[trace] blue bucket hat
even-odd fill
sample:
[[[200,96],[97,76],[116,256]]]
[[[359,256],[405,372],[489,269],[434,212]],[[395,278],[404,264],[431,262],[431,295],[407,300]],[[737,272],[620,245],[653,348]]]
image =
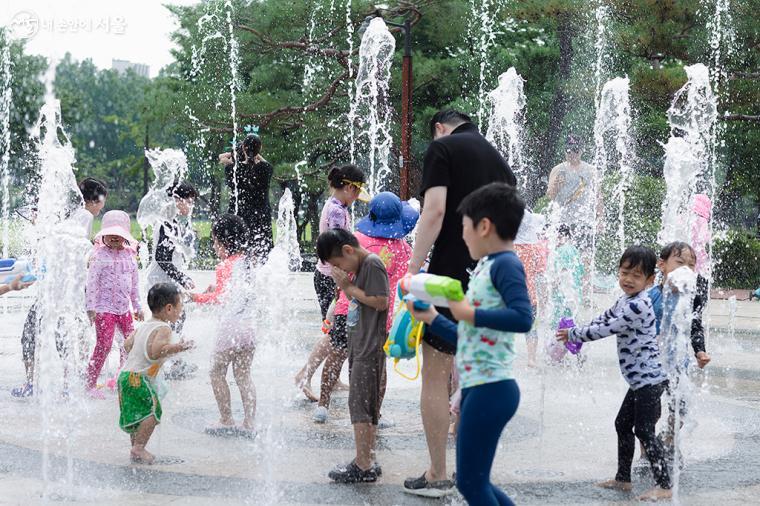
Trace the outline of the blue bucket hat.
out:
[[[412,213],[419,215],[408,204],[402,203],[399,197],[391,192],[382,192],[373,197],[369,204],[369,214],[360,220],[356,226],[356,230],[369,237],[395,239],[402,238],[413,229],[417,219],[412,217]]]

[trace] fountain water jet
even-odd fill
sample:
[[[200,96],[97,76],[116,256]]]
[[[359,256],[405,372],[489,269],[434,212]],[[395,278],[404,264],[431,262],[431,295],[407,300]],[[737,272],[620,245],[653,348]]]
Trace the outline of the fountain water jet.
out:
[[[360,154],[365,157],[368,170],[368,191],[373,195],[387,188],[387,179],[390,174],[389,158],[393,139],[391,133],[392,112],[388,101],[389,97],[390,70],[395,49],[395,40],[382,19],[376,16],[370,23],[362,37],[359,53],[359,64],[355,84],[355,95],[351,105],[350,118],[355,118],[358,126],[356,137]]]
[[[676,94],[668,113],[671,135],[665,147],[664,177],[666,182],[667,190],[662,213],[662,227],[657,240],[662,244],[678,240],[689,242],[692,223],[691,203],[694,195],[700,191],[713,195],[711,154],[714,143],[714,129],[717,118],[717,108],[716,99],[711,88],[708,68],[701,63],[685,67],[688,81]]]
[[[2,188],[2,258],[9,258],[10,201],[10,174],[9,170],[11,135],[10,128],[10,111],[12,103],[10,45],[4,30],[0,30],[0,67],[0,88],[2,92],[0,96],[0,139],[0,184]]]
[[[524,192],[526,188],[526,180],[530,175],[526,173],[528,168],[524,158],[525,107],[526,101],[524,90],[524,80],[517,72],[513,66],[509,70],[499,76],[499,86],[489,94],[490,110],[486,137],[500,152],[507,160],[517,179],[518,187]]]
[[[631,122],[631,111],[629,97],[629,78],[618,78],[609,81],[603,86],[599,99],[594,129],[595,153],[595,166],[597,174],[596,192],[602,191],[598,181],[603,181],[612,157],[612,163],[618,166],[620,179],[614,190],[614,195],[617,199],[618,205],[618,228],[617,235],[619,243],[620,253],[626,248],[624,211],[625,207],[625,193],[628,188],[632,174],[632,143],[630,134]],[[615,153],[611,156],[607,149],[607,138],[609,134],[613,136]],[[597,216],[597,220],[604,218]]]

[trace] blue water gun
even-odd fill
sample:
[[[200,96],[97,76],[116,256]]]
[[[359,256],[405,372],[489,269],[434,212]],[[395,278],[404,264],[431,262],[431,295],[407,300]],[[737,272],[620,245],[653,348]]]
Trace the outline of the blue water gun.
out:
[[[33,274],[29,261],[21,259],[9,258],[7,259],[0,259],[0,282],[7,284],[11,283],[14,279],[20,275],[22,275],[21,282],[26,283],[36,281],[37,277]]]
[[[401,286],[399,284],[397,299],[397,305],[389,335],[383,348],[387,356],[394,359],[394,370],[403,377],[410,380],[415,380],[419,375],[421,369],[419,355],[419,348],[424,330],[424,324],[414,318],[407,308],[407,302],[413,302],[415,309],[423,311],[431,307],[429,303],[418,299],[411,294],[403,295]],[[417,371],[414,376],[408,376],[397,369],[398,364],[401,359],[416,359]]]

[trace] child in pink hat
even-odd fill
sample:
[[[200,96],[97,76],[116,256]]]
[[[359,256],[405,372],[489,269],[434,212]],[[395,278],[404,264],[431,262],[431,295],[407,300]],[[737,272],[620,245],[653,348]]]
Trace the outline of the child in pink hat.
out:
[[[130,219],[127,213],[116,210],[105,213],[102,222],[102,228],[95,238],[96,247],[90,261],[86,291],[86,305],[88,316],[96,328],[96,344],[88,366],[86,387],[93,398],[104,398],[103,394],[96,389],[97,379],[111,349],[115,331],[117,326],[125,338],[133,332],[133,316],[140,321],[144,319],[140,304],[138,281],[138,267],[134,253],[137,242],[130,233]],[[121,364],[126,356],[125,350],[121,349]]]

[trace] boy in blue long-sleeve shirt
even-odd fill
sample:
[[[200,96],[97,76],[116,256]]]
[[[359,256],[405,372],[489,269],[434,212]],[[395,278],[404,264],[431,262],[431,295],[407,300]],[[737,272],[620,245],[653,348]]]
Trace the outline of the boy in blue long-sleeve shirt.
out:
[[[660,399],[667,385],[667,376],[662,368],[657,340],[656,318],[652,303],[646,290],[654,280],[656,257],[652,249],[641,246],[631,246],[623,254],[619,263],[619,285],[624,293],[612,307],[593,320],[588,326],[559,330],[556,336],[563,341],[593,341],[616,334],[620,370],[629,387],[615,421],[615,425],[618,436],[618,470],[614,479],[599,483],[599,487],[628,491],[632,490],[631,469],[636,437],[643,443],[657,486],[638,498],[645,500],[671,498],[669,471],[662,446],[655,433],[655,426],[661,414]]]
[[[462,392],[460,423],[457,434],[457,487],[470,505],[513,505],[507,494],[490,483],[490,472],[501,432],[517,410],[520,393],[513,374],[512,366],[515,356],[513,332],[524,333],[532,327],[532,311],[523,267],[514,251],[513,242],[523,216],[525,206],[514,187],[503,183],[493,183],[475,191],[463,200],[458,210],[463,217],[463,238],[473,259],[479,260],[470,280],[466,298],[460,302],[449,301],[450,310],[459,323],[454,323],[432,309],[422,312],[410,308],[416,318],[429,324],[431,331],[457,346],[456,358]]]

